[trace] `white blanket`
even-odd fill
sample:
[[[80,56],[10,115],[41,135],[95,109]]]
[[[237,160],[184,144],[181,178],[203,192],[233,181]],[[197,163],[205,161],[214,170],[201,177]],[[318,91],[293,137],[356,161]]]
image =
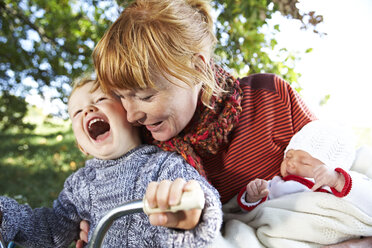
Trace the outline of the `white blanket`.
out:
[[[362,236],[372,236],[372,217],[367,215],[349,202],[330,194],[315,192],[307,192],[287,195],[277,199],[265,202],[257,207],[253,211],[246,213],[232,213],[236,208],[235,199],[224,206],[224,213],[225,225],[221,235],[212,246],[216,248],[239,247],[255,248],[268,247],[278,248],[291,247],[297,248],[306,247],[320,247],[327,244],[338,243],[342,241]]]

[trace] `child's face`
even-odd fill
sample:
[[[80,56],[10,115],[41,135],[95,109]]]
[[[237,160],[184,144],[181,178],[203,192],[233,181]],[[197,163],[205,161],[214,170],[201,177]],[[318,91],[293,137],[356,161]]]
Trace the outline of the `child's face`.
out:
[[[294,175],[313,178],[313,170],[317,167],[323,164],[321,161],[313,157],[308,153],[302,150],[288,150],[281,164],[281,169],[280,171],[282,176],[284,177],[288,175]]]
[[[95,83],[91,82],[76,89],[69,98],[68,109],[69,115],[72,122],[72,126],[76,139],[82,150],[85,153],[101,159],[114,159],[119,157],[140,144],[140,140],[136,128],[129,123],[126,118],[126,113],[121,103],[120,99],[113,95],[105,94],[99,88],[93,92],[90,92]]]

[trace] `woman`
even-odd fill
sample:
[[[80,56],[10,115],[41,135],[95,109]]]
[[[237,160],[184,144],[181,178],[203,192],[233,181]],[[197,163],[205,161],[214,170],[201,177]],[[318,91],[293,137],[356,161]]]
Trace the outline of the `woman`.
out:
[[[178,152],[217,188],[221,196],[222,203],[229,201],[248,182],[258,177],[268,179],[279,173],[284,150],[292,136],[306,124],[316,118],[308,109],[295,91],[283,79],[271,74],[258,74],[237,80],[213,61],[213,56],[216,39],[213,33],[213,24],[208,0],[137,0],[127,7],[105,34],[94,50],[93,57],[99,81],[104,89],[114,91],[120,96],[127,111],[128,122],[143,126],[145,138],[165,150]],[[178,223],[177,216],[159,216],[153,219],[152,224],[171,227]]]

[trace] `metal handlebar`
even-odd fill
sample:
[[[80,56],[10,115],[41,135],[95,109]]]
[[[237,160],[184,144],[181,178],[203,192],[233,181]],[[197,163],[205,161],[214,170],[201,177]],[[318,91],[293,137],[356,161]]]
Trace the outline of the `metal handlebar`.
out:
[[[122,205],[111,210],[100,220],[92,236],[92,238],[87,247],[90,248],[97,248],[101,247],[104,237],[106,233],[112,224],[114,220],[128,214],[139,213],[143,212],[143,208],[144,204],[142,200],[136,200]]]
[[[106,213],[98,223],[94,231],[91,239],[87,247],[90,248],[100,248],[103,242],[106,233],[114,221],[119,218],[129,214],[139,213],[144,212],[148,215],[153,213],[168,212],[175,212],[183,210],[198,209],[204,209],[205,200],[203,191],[201,189],[199,190],[187,191],[182,194],[181,200],[179,205],[173,206],[166,210],[162,210],[158,208],[150,208],[146,200],[136,200],[126,203],[115,208]]]
[[[0,232],[0,248],[11,248],[15,247],[15,246],[14,242],[11,241],[7,246],[5,242],[6,241],[4,241],[2,236]]]

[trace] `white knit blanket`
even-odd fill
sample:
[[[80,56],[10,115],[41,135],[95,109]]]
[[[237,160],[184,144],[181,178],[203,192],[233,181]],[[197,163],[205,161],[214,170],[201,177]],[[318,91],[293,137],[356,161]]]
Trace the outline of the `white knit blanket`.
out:
[[[271,247],[275,248],[292,247],[296,248],[309,247],[320,247],[323,245],[337,243],[349,239],[362,236],[372,236],[372,217],[367,215],[349,202],[330,194],[315,192],[307,192],[287,195],[273,200],[265,202],[249,213],[237,214],[231,213],[236,206],[227,204],[225,207],[225,225],[223,231],[222,236],[217,239],[213,246],[214,248],[225,247],[245,247],[252,248]]]

